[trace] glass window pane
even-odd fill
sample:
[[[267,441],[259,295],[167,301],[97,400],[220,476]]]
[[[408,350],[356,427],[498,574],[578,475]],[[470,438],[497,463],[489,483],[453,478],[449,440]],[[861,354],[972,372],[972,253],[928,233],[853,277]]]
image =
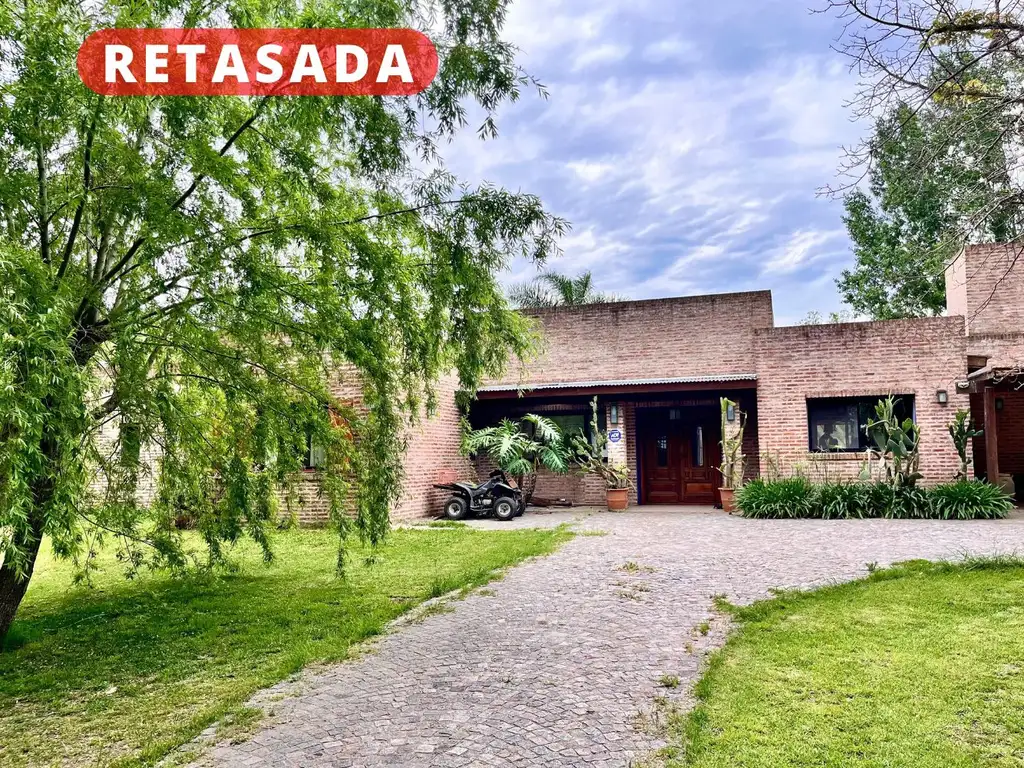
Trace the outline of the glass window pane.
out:
[[[697,426],[694,439],[694,449],[693,454],[695,467],[703,467],[705,459],[704,454],[704,443],[703,430],[702,426]]]
[[[668,467],[668,444],[667,437],[663,436],[658,439],[657,444],[657,467]]]
[[[820,405],[812,404],[809,409],[812,441],[812,450],[827,452],[850,450],[858,450],[860,446],[858,408],[856,403],[833,405]]]

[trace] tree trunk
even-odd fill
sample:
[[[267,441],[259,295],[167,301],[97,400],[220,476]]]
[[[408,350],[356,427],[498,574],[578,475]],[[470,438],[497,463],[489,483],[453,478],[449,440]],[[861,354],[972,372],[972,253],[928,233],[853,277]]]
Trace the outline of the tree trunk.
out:
[[[28,557],[25,578],[19,579],[13,570],[6,561],[0,566],[0,652],[7,634],[27,590],[41,543],[41,536],[35,536],[29,541],[20,543]]]

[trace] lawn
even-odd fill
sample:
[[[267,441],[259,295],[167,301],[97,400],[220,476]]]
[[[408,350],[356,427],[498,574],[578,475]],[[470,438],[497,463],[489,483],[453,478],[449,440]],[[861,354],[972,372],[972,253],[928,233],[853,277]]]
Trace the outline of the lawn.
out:
[[[5,652],[0,654],[0,766],[150,764],[227,713],[250,714],[241,707],[251,694],[313,663],[345,659],[355,643],[380,633],[388,622],[429,597],[488,582],[495,570],[552,550],[572,534],[559,530],[476,531],[469,528],[397,530],[371,560],[362,549],[354,553],[346,580],[334,577],[337,537],[327,531],[291,531],[278,534],[274,543],[277,561],[265,567],[255,547],[241,544],[231,555],[238,570],[182,579],[151,572],[127,582],[114,556],[105,553],[93,588],[72,585],[72,568],[44,553]]]
[[[697,689],[699,704],[691,715],[671,718],[674,741],[689,760],[669,763],[700,767],[851,766],[939,768],[1024,766],[1024,567],[1012,561],[982,561],[960,565],[911,563],[874,574],[866,580],[800,595],[787,595],[738,610],[739,630],[713,658]]]

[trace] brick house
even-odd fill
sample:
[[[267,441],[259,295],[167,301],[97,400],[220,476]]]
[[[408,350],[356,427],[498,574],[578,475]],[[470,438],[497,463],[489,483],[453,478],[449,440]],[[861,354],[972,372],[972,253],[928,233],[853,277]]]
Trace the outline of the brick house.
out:
[[[508,377],[484,383],[468,415],[475,427],[531,412],[546,414],[566,428],[589,430],[591,398],[598,397],[601,426],[619,438],[609,445],[610,460],[628,465],[634,482],[633,504],[713,504],[719,502],[720,398],[728,395],[748,417],[744,448],[747,476],[798,470],[819,478],[857,478],[867,457],[863,424],[880,398],[893,394],[922,428],[922,471],[929,484],[953,478],[959,462],[946,428],[958,408],[969,408],[985,433],[973,446],[976,474],[1024,489],[1024,246],[984,245],[967,247],[947,270],[947,317],[776,328],[770,291],[760,291],[638,301],[529,311],[542,333],[544,344],[537,359],[509,365]],[[409,427],[403,492],[391,515],[397,521],[439,513],[445,493],[432,488],[434,482],[476,478],[479,468],[459,453],[461,413],[456,405],[457,381],[453,377],[438,383],[438,412]],[[604,504],[604,487],[595,476],[541,476],[535,495],[583,504]],[[327,501],[319,496],[316,468],[303,473],[290,506],[303,523],[325,522]],[[338,371],[335,395],[356,402],[361,394],[354,371]]]
[[[776,328],[770,291],[759,291],[532,310],[545,341],[538,359],[509,366],[510,376],[484,384],[469,414],[475,427],[531,412],[547,414],[566,428],[588,429],[590,401],[596,395],[604,428],[617,432],[610,458],[628,464],[636,485],[633,503],[712,504],[718,501],[720,437],[719,397],[728,396],[749,416],[744,448],[747,476],[799,469],[814,477],[856,478],[868,456],[863,426],[880,397],[893,395],[922,428],[922,470],[929,484],[949,480],[958,469],[958,459],[946,428],[958,408],[970,409],[986,434],[973,446],[977,476],[1024,483],[1024,265],[1020,246],[969,246],[947,270],[948,313],[945,317]],[[444,389],[440,414],[418,427],[426,437],[412,441],[406,462],[408,478],[396,519],[439,511],[440,498],[429,486],[442,476],[473,477],[473,468],[459,455],[454,388]],[[604,503],[604,488],[596,477],[543,476],[536,495],[587,504]]]

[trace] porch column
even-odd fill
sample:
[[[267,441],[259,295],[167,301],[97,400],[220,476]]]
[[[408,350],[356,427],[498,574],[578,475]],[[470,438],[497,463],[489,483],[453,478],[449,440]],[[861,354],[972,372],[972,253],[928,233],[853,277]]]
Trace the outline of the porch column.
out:
[[[998,433],[997,423],[998,415],[996,408],[996,389],[987,386],[984,390],[984,433],[986,448],[986,473],[987,479],[990,484],[998,486],[1000,482],[999,466]]]

